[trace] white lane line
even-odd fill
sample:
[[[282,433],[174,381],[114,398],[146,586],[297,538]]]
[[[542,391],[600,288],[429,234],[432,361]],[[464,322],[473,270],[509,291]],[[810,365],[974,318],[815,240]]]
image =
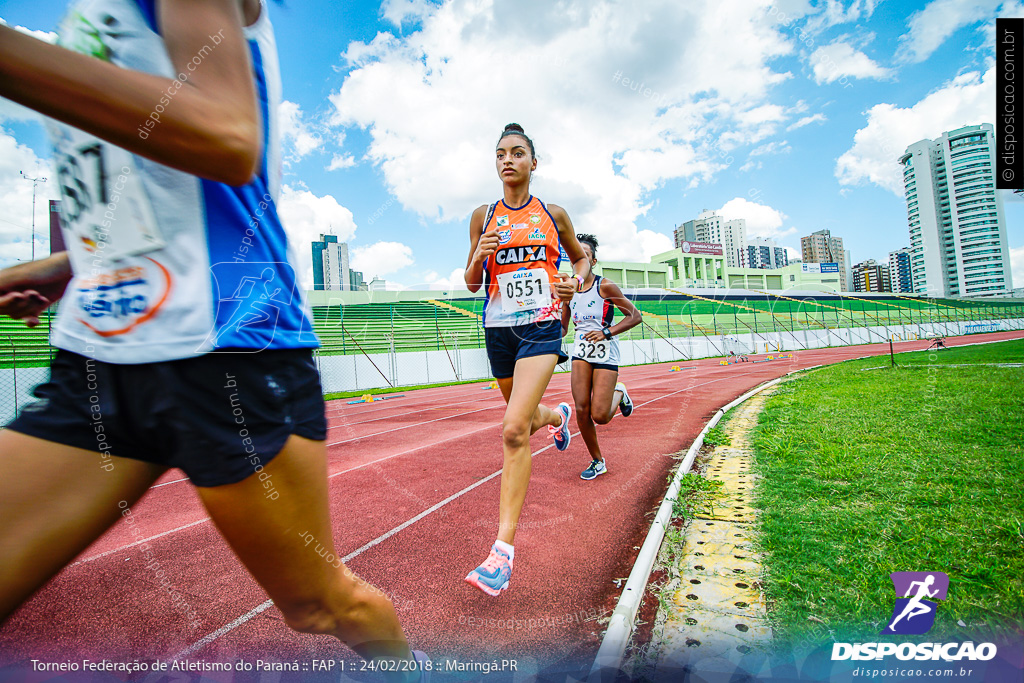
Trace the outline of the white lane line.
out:
[[[180,479],[174,480],[159,484],[151,486],[150,489],[154,489],[172,484],[189,481],[189,477],[185,477]]]
[[[448,420],[486,410],[505,407],[505,402],[499,404],[488,406],[474,410],[460,412],[452,415],[437,418],[418,423],[410,424],[366,435],[340,441],[328,443],[327,446],[333,446],[357,441],[385,434],[421,426],[439,421]],[[563,390],[552,393],[549,397],[570,393],[570,390]],[[405,413],[391,417],[397,418],[411,413]],[[423,412],[421,411],[411,411],[414,412]]]
[[[133,547],[162,537],[200,524],[210,520],[207,516],[206,518],[178,527],[126,545],[74,562],[67,566],[72,567],[96,560],[110,555],[118,553]]]
[[[389,395],[382,393],[380,402],[376,401],[377,405],[364,408],[367,404],[357,404],[350,406],[337,407],[330,405],[336,401],[347,401],[353,399],[333,399],[326,402],[327,406],[325,411],[329,417],[343,413],[347,413],[359,416],[380,412],[387,409],[388,405],[382,400]],[[410,387],[408,392],[414,400],[431,399],[419,404],[435,402],[437,398],[470,399],[479,391],[484,389],[474,385],[474,391],[470,393],[460,392],[451,392],[451,396],[447,396],[440,387],[436,393],[426,393],[433,391]],[[480,380],[481,384],[488,380]],[[368,393],[372,393],[371,389]]]
[[[327,444],[327,446],[332,446],[351,442],[411,427],[419,426],[431,422],[447,419],[461,415],[467,415],[473,412],[478,412],[487,408],[482,408],[475,411],[461,412],[456,415],[448,416],[425,422],[410,425],[347,440]],[[421,410],[414,410],[373,419],[362,422],[330,426],[329,429],[355,425],[375,421],[389,419],[399,419],[410,414],[424,412]],[[152,489],[177,483],[189,481],[188,477],[167,482],[149,487]],[[639,377],[633,378],[637,381],[643,381],[649,379],[654,380],[659,379],[653,375],[650,377]],[[554,392],[555,395],[570,393],[572,389]],[[504,404],[500,404],[488,407],[490,408],[500,407]],[[479,402],[474,400],[462,402]],[[434,401],[429,401],[425,403],[428,405]],[[416,406],[402,406],[407,408]]]
[[[328,475],[328,479],[381,462],[426,448],[440,445],[448,441],[489,429],[493,429],[498,425],[492,424],[488,424],[483,427],[456,435],[438,442],[427,444],[413,448],[397,453],[341,471]]]
[[[463,401],[453,402],[447,402],[438,408],[436,400],[426,401],[421,403],[402,405],[401,407],[406,409],[415,408],[420,408],[417,410],[406,410],[405,412],[388,415],[384,415],[365,420],[351,421],[344,421],[344,415],[340,415],[328,416],[328,420],[335,420],[342,417],[342,421],[336,424],[329,424],[327,429],[333,429],[370,423],[383,420],[387,420],[413,413],[425,412],[420,406],[434,406],[433,409],[446,408],[462,405],[466,403],[479,403],[482,398],[479,397]],[[368,413],[362,413],[350,417],[361,417]]]
[[[500,469],[443,500],[381,535],[345,556],[342,561],[346,563],[401,531],[501,474],[502,470]],[[171,661],[190,655],[250,620],[267,609],[273,604],[273,600],[267,600],[231,622],[202,638],[192,645],[164,660]],[[684,388],[651,400],[637,406],[641,407],[662,399],[708,384],[734,378],[735,375],[705,382]],[[553,447],[553,442],[531,454],[532,458]],[[579,436],[579,432],[575,432],[571,436]]]

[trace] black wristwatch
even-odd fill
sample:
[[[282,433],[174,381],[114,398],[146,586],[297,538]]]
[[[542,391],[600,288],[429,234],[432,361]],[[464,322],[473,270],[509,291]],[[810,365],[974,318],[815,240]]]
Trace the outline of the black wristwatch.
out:
[[[606,340],[607,339],[611,339],[613,335],[612,334],[610,330],[610,327],[606,326],[602,328],[602,332]]]

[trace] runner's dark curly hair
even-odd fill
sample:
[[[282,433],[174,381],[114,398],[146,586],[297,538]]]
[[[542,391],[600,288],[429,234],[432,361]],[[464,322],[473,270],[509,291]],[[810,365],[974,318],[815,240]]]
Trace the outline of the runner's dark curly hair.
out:
[[[592,256],[596,258],[598,243],[597,239],[594,235],[582,233],[584,234],[577,234],[577,238],[580,243],[589,245],[591,248]]]

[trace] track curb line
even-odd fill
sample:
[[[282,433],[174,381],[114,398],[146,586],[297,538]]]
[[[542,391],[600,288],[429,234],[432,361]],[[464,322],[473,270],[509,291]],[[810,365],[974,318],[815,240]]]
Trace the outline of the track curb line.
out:
[[[717,425],[725,413],[757,394],[781,382],[792,375],[820,368],[826,365],[817,365],[792,371],[758,386],[718,410],[705,426],[691,445],[677,470],[661,504],[624,587],[619,600],[613,612],[607,629],[587,679],[587,683],[601,683],[605,680],[612,681],[619,673],[621,660],[633,631],[635,619],[666,530],[672,516],[672,507],[680,492],[682,478],[690,469],[708,431]]]

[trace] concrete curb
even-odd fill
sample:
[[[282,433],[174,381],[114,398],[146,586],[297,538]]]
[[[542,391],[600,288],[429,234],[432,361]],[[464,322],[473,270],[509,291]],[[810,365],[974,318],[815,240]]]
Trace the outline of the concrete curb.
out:
[[[690,469],[708,431],[718,424],[725,413],[753,396],[795,374],[809,371],[839,363],[829,363],[816,365],[791,371],[780,377],[760,385],[718,410],[704,427],[688,450],[684,459],[678,468],[658,510],[621,594],[587,679],[587,683],[606,683],[614,680],[619,673],[622,658],[632,633],[637,612],[644,596],[650,575],[671,517],[672,507],[680,492],[682,478]],[[1010,340],[1000,340],[960,344],[953,348],[994,343]],[[840,363],[870,358],[884,357],[884,354],[846,359]]]
[[[607,678],[609,682],[617,675],[622,658],[633,630],[634,622],[666,530],[672,516],[672,507],[680,492],[682,478],[690,469],[708,431],[717,425],[726,412],[764,390],[779,383],[792,374],[823,367],[819,365],[792,371],[783,376],[760,385],[718,410],[704,427],[688,450],[667,491],[628,578],[616,607],[613,611],[610,622],[588,678],[588,683],[600,683]]]

